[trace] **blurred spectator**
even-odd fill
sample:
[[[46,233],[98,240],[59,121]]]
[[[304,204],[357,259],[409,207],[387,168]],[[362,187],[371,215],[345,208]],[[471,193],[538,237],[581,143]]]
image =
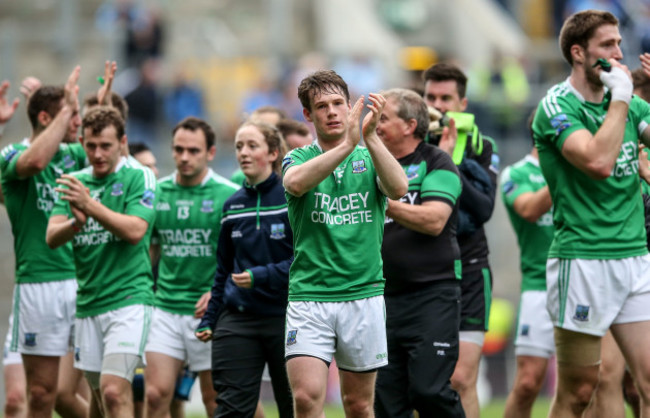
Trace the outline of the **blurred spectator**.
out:
[[[205,112],[204,107],[203,94],[199,87],[191,83],[183,70],[179,69],[176,73],[171,90],[167,93],[164,103],[165,116],[169,125],[174,126],[187,117],[191,116],[196,117],[201,119],[205,119]]]
[[[128,138],[145,143],[152,149],[156,149],[156,129],[159,118],[159,107],[158,76],[158,67],[159,63],[154,59],[149,59],[145,61],[140,69],[140,78],[139,83],[132,91],[125,95],[125,100],[127,101],[129,109],[129,123],[126,127]]]

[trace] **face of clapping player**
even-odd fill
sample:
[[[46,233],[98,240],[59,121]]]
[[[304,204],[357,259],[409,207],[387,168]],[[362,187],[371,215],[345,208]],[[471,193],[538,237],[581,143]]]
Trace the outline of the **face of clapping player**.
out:
[[[310,110],[303,109],[303,114],[306,120],[313,123],[319,139],[326,141],[331,140],[338,140],[346,133],[347,127],[347,120],[351,107],[343,94],[326,91],[314,93],[310,100]]]
[[[121,157],[121,149],[126,143],[126,135],[118,139],[115,127],[110,125],[101,131],[98,135],[94,135],[91,128],[85,128],[83,134],[81,141],[90,164],[93,168],[93,175],[98,178],[102,178],[114,172],[117,165]]]

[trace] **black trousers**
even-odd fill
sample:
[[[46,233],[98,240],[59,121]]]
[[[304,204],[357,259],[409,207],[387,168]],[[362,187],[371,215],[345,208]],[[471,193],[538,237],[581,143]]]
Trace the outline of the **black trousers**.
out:
[[[460,295],[460,281],[446,281],[423,286],[403,294],[385,296],[387,323],[388,365],[379,369],[377,378],[375,408],[377,418],[411,418],[413,410],[417,410],[421,418],[466,417],[458,393],[451,388],[450,380],[457,362],[459,349]]]
[[[268,364],[274,395],[279,411],[279,416],[283,418],[293,417],[293,404],[285,365],[284,350],[284,337],[285,317],[266,317],[225,311],[219,318],[215,331],[215,338],[212,343],[212,374],[214,387],[217,392],[217,408],[213,417],[253,417],[258,403],[262,376],[265,364]]]

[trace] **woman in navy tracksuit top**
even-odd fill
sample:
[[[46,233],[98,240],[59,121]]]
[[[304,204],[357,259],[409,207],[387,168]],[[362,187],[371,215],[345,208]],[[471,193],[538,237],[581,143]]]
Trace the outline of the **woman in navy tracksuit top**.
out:
[[[212,346],[212,372],[218,406],[214,417],[231,416],[253,417],[259,398],[261,379],[264,367],[268,363],[274,394],[281,417],[293,417],[292,399],[285,367],[284,350],[284,330],[288,291],[289,268],[293,258],[293,239],[287,213],[287,205],[279,170],[286,148],[280,133],[270,125],[254,122],[246,122],[237,131],[235,142],[237,159],[246,178],[244,187],[231,196],[224,204],[222,225],[217,248],[218,267],[208,308],[196,331],[197,338],[207,342],[214,335]]]

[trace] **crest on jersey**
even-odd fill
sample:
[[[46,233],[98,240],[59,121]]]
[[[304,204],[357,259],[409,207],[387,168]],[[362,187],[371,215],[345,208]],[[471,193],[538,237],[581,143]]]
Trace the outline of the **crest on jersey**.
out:
[[[153,203],[155,198],[155,193],[151,190],[145,190],[143,194],[143,196],[140,202],[142,205],[150,209],[154,208],[153,207]]]
[[[76,164],[74,160],[69,154],[65,154],[63,158],[63,164],[66,169],[68,169],[72,168]]]
[[[530,327],[528,324],[523,324],[521,328],[521,336],[527,336],[529,335]]]
[[[271,233],[270,237],[271,239],[275,239],[277,240],[285,238],[285,225],[282,223],[278,224],[271,224]]]
[[[405,171],[407,176],[408,181],[410,181],[418,177],[419,175],[418,171],[419,169],[419,165],[411,165],[407,167]]]
[[[297,341],[296,340],[298,330],[296,329],[292,330],[288,330],[286,344],[288,346],[296,344]]]
[[[200,210],[201,212],[206,213],[210,213],[214,211],[213,204],[213,200],[203,200],[202,202],[202,206]]]
[[[567,114],[560,114],[553,117],[550,122],[552,127],[556,130],[555,134],[558,135],[565,130],[571,126],[571,124],[568,119],[566,115]]]
[[[111,196],[119,196],[123,194],[123,183],[117,183],[112,185]]]
[[[584,322],[588,321],[589,310],[589,306],[581,305],[577,305],[575,313],[573,319],[577,320],[578,321]]]
[[[5,161],[10,161],[18,152],[18,150],[14,149],[13,149],[7,153],[4,157]]]
[[[362,173],[368,170],[365,166],[365,161],[363,160],[359,160],[357,161],[353,161],[352,164],[352,173]]]

